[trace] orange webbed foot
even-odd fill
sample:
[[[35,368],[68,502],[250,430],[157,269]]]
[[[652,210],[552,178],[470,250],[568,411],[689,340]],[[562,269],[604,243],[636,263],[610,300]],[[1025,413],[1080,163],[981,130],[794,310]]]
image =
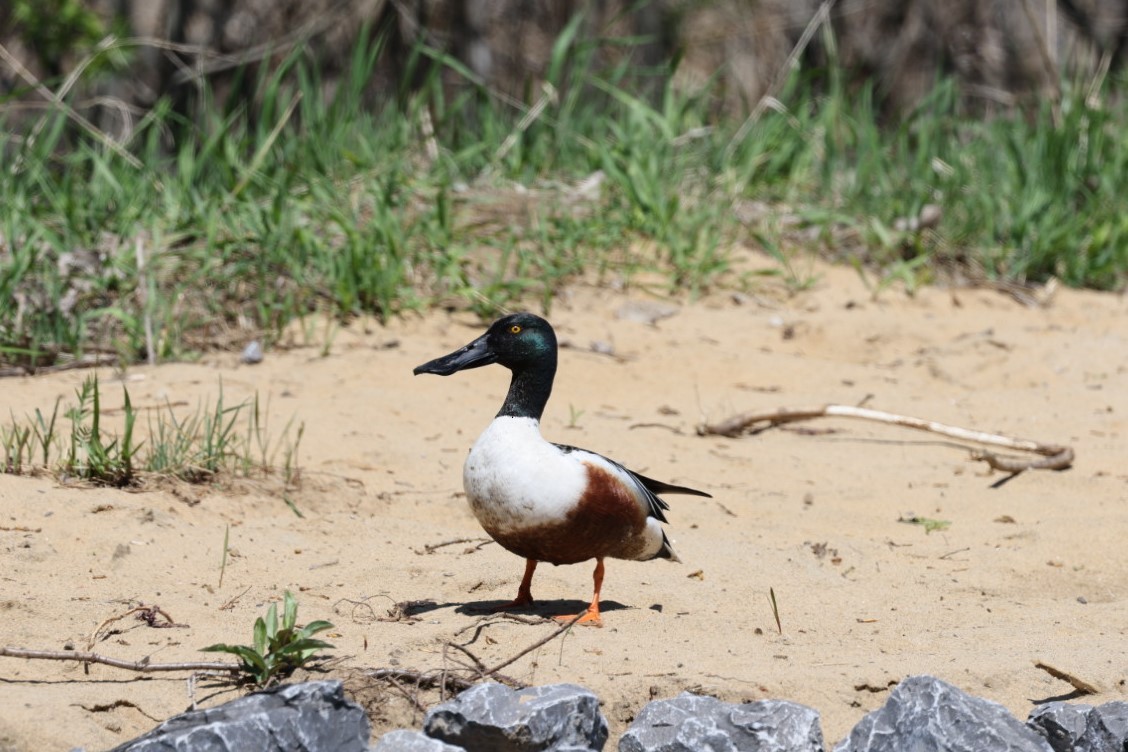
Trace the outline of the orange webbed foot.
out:
[[[597,563],[593,574],[594,586],[594,592],[592,601],[587,610],[581,614],[556,616],[555,620],[564,624],[572,623],[585,626],[602,627],[599,605],[600,601],[600,592],[604,575],[604,564],[602,558],[597,558]]]
[[[488,611],[495,613],[531,607],[535,603],[531,595],[519,594],[517,598],[507,603],[489,608]]]
[[[599,610],[590,608],[581,614],[561,615],[552,618],[563,625],[573,624],[594,627],[603,627]]]

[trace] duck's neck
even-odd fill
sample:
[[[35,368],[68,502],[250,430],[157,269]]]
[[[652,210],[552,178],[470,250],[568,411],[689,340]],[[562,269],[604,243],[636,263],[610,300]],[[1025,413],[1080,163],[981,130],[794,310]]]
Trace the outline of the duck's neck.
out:
[[[540,420],[551,393],[556,367],[556,359],[554,355],[552,358],[543,360],[534,367],[514,370],[508,394],[497,417],[528,417]]]

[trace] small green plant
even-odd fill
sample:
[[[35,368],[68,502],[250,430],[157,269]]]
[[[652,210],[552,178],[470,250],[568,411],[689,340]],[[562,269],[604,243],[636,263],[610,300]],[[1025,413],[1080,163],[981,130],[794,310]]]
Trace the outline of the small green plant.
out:
[[[78,405],[65,412],[72,424],[69,450],[63,462],[63,471],[99,485],[122,487],[135,484],[137,480],[134,459],[140,447],[134,440],[133,434],[136,417],[128,392],[123,386],[125,426],[121,437],[108,438],[101,429],[102,412],[99,380],[95,375],[86,378],[77,393]]]
[[[37,449],[40,453],[41,459],[37,466],[44,468],[49,467],[52,448],[56,448],[58,438],[55,429],[62,398],[58,398],[50,417],[46,418],[37,407],[33,418],[29,418],[27,424],[22,424],[12,413],[10,425],[0,427],[0,445],[4,453],[4,464],[0,468],[0,472],[19,474],[36,468],[35,453]]]
[[[303,627],[297,627],[297,601],[288,590],[284,592],[283,614],[279,622],[276,602],[270,605],[265,618],[259,616],[254,625],[252,646],[217,644],[201,649],[206,652],[219,652],[232,654],[241,658],[247,681],[251,681],[259,687],[268,687],[304,665],[321,650],[334,648],[331,644],[311,637],[317,633],[334,627],[330,622],[322,620],[315,621]]]
[[[13,415],[12,422],[9,426],[0,426],[0,444],[3,448],[4,456],[3,473],[20,474],[30,459],[32,453],[31,442],[31,427],[18,425]]]
[[[230,525],[226,525],[225,530],[222,552],[220,574],[219,576],[218,587],[222,588],[229,552],[229,541]]]
[[[213,406],[198,406],[195,412],[185,417],[178,417],[170,405],[156,416],[155,424],[150,422],[151,447],[147,455],[145,469],[154,473],[171,475],[189,482],[206,482],[225,470],[245,477],[260,471],[264,476],[271,472],[278,452],[282,451],[283,477],[288,486],[295,483],[300,475],[296,454],[304,431],[304,423],[297,425],[296,437],[292,439],[293,418],[284,427],[280,442],[274,442],[269,435],[258,395],[234,405],[226,405],[221,382],[219,396]],[[238,424],[245,421],[246,431],[241,433]]]
[[[927,518],[915,515],[900,517],[898,521],[909,524],[919,525],[924,528],[926,534],[936,531],[941,531],[945,530],[951,525],[951,521],[937,519]]]
[[[261,470],[264,475],[269,474],[276,465],[278,451],[282,452],[282,475],[284,483],[288,486],[296,483],[300,475],[297,460],[297,454],[304,431],[304,422],[298,424],[292,441],[289,440],[295,422],[292,417],[283,428],[282,435],[287,440],[283,443],[273,442],[268,429],[266,414],[269,407],[269,400],[266,410],[261,409],[259,396],[257,392],[249,407],[247,431],[244,441],[246,451],[242,461],[244,474],[250,475],[255,469]],[[257,469],[252,453],[258,456],[258,464]]]
[[[779,268],[775,273],[781,280],[790,294],[795,294],[813,289],[820,279],[819,275],[814,271],[814,256],[795,247],[781,243],[781,233],[777,227],[766,227],[751,234],[766,253],[775,260]]]
[[[579,420],[584,414],[585,410],[578,409],[573,405],[569,404],[569,408],[570,414],[567,428],[572,429],[579,429]]]

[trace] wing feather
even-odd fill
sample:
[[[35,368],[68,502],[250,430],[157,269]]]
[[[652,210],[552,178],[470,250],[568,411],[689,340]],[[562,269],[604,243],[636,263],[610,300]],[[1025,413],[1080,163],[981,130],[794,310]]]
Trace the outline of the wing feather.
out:
[[[646,501],[648,508],[648,515],[664,523],[669,523],[663,512],[670,509],[669,504],[657,495],[667,493],[691,495],[712,498],[710,494],[695,489],[670,484],[647,477],[632,471],[616,461],[594,452],[569,445],[555,444],[565,454],[576,452],[594,456],[620,471],[631,481],[640,497]]]

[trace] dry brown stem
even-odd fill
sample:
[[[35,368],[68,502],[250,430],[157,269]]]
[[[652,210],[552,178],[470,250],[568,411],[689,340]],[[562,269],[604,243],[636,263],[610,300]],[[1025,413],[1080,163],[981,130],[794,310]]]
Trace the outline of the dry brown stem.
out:
[[[1081,694],[1099,694],[1101,690],[1097,686],[1082,679],[1071,673],[1057,668],[1042,661],[1035,661],[1034,666],[1046,672],[1055,678],[1068,682],[1071,685]]]
[[[829,404],[821,407],[800,409],[784,408],[764,413],[746,412],[716,423],[699,425],[697,434],[703,436],[713,435],[736,437],[745,433],[756,432],[787,423],[823,417],[846,417],[873,421],[926,431],[965,441],[1040,455],[1040,459],[1024,459],[999,456],[986,450],[971,450],[971,458],[985,462],[994,469],[1006,472],[1015,473],[1030,469],[1044,469],[1061,470],[1071,466],[1075,455],[1071,447],[1015,438],[948,425],[933,421],[855,406]]]
[[[138,661],[128,661],[109,657],[86,651],[58,651],[36,650],[8,646],[0,648],[0,657],[7,657],[44,660],[69,661],[100,664],[141,673],[148,673],[178,671],[218,671],[236,673],[243,671],[243,667],[238,664],[215,662],[152,663],[145,659]]]

